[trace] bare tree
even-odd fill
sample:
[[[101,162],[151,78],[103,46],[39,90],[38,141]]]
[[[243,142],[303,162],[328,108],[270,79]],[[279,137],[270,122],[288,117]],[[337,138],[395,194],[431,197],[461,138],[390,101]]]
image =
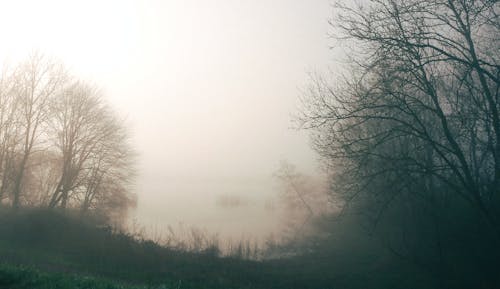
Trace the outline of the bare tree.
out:
[[[0,202],[2,201],[8,188],[11,183],[12,166],[14,153],[15,144],[17,140],[18,130],[16,119],[16,114],[18,102],[13,93],[15,83],[12,78],[12,71],[6,68],[4,68],[0,77],[0,175],[1,179],[0,194]]]
[[[306,126],[319,128],[316,143],[318,150],[327,158],[351,161],[353,157],[358,159],[356,163],[362,165],[371,158],[383,160],[399,165],[378,167],[376,171],[370,172],[373,176],[400,172],[403,167],[406,173],[432,176],[433,180],[448,186],[478,210],[500,234],[500,217],[498,209],[498,196],[500,192],[500,178],[499,63],[498,3],[494,1],[380,1],[365,3],[367,7],[338,5],[339,17],[335,24],[344,37],[357,43],[364,55],[352,55],[359,65],[355,79],[346,82],[343,89],[335,89],[322,79],[317,79],[311,91],[312,97],[303,119]],[[392,150],[398,142],[401,149],[407,148],[408,152]],[[385,145],[385,150],[376,150]]]
[[[85,213],[92,209],[110,221],[118,225],[123,221],[128,209],[136,205],[136,199],[135,195],[131,193],[131,186],[133,182],[135,174],[134,166],[135,158],[135,154],[129,144],[128,133],[116,118],[112,117],[107,119],[107,124],[113,128],[104,141],[100,143],[98,147],[92,155],[84,184],[85,190],[81,204],[82,213]]]
[[[22,184],[25,173],[27,163],[42,132],[42,127],[48,117],[48,106],[51,100],[59,91],[66,79],[66,75],[61,65],[39,54],[34,54],[18,66],[13,77],[14,87],[12,92],[17,102],[16,113],[20,142],[15,153],[14,176],[12,192],[13,200],[13,206],[17,208],[20,204],[20,199],[22,192]]]
[[[96,89],[88,86],[79,82],[75,82],[64,89],[60,96],[54,100],[51,106],[52,117],[51,126],[53,133],[55,144],[58,149],[61,156],[61,171],[59,183],[56,187],[51,199],[49,206],[54,207],[59,204],[63,207],[66,206],[70,192],[80,186],[87,161],[99,143],[106,137],[110,130],[106,126],[105,120],[108,114],[106,107],[102,104]]]
[[[59,181],[50,200],[49,207],[59,206],[65,208],[71,201],[73,206],[78,206],[85,212],[92,208],[108,205],[117,210],[127,208],[133,203],[127,201],[133,199],[127,187],[133,178],[133,154],[128,145],[128,135],[109,107],[102,100],[98,89],[78,81],[67,86],[61,95],[54,100],[51,106],[51,133],[60,158],[60,173]],[[113,207],[110,202],[118,202]]]
[[[59,156],[52,150],[46,149],[34,152],[33,152],[28,162],[24,180],[23,183],[23,201],[26,206],[31,207],[38,207],[36,206],[48,207],[50,199],[59,180],[60,167]]]
[[[410,251],[435,250],[435,258],[423,266],[436,268],[441,274],[446,262],[444,242],[451,235],[460,236],[460,246],[485,246],[496,256],[500,235],[500,129],[499,112],[500,56],[499,5],[497,1],[462,1],[448,0],[430,1],[375,0],[335,5],[338,17],[331,22],[336,31],[336,38],[350,45],[350,58],[353,64],[350,76],[335,84],[321,77],[315,77],[304,105],[303,126],[313,129],[314,146],[336,174],[336,192],[344,192],[347,200],[362,196],[366,209],[373,209],[376,223],[393,208],[392,220],[402,223],[401,245]],[[473,230],[482,237],[467,245],[464,227]],[[419,263],[430,254],[412,254],[413,261]],[[478,263],[487,264],[483,255],[462,264]],[[465,252],[457,249],[454,256],[464,256]]]
[[[31,206],[43,206],[79,209],[84,214],[91,211],[116,223],[123,220],[129,208],[135,205],[135,195],[131,193],[131,185],[135,176],[134,165],[135,156],[129,144],[129,136],[121,120],[117,119],[112,110],[103,100],[99,91],[96,87],[70,77],[61,65],[37,52],[11,70],[5,68],[0,76],[0,202],[4,202],[6,197],[15,209],[24,204]]]

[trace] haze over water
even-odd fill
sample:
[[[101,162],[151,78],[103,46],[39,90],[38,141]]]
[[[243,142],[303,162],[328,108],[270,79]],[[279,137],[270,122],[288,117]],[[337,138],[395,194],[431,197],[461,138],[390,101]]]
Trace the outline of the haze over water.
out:
[[[272,176],[283,158],[295,164],[300,172],[315,174],[317,165],[306,134],[292,129],[291,115],[298,110],[300,90],[307,82],[307,72],[325,69],[332,57],[328,47],[328,20],[330,11],[329,0],[280,0],[240,1],[222,0],[200,1],[189,0],[153,1],[25,1],[2,1],[0,5],[0,34],[2,38],[0,58],[13,60],[23,57],[35,49],[61,60],[77,75],[96,83],[130,127],[133,145],[138,151],[137,211],[131,215],[145,226],[162,228],[180,223],[235,237],[243,235],[263,236],[276,231],[280,223],[279,209],[271,210],[268,204],[277,202],[278,186]],[[222,195],[239,196],[246,203],[236,208],[219,208],[217,198]],[[30,18],[36,25],[26,24],[19,15]]]

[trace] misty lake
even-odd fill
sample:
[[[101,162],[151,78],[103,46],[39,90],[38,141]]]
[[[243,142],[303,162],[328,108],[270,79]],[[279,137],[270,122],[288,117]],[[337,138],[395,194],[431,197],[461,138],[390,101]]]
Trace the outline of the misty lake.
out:
[[[165,234],[170,226],[175,230],[182,228],[187,229],[194,228],[203,230],[210,235],[216,234],[225,239],[239,240],[243,238],[261,241],[270,236],[279,234],[282,219],[278,205],[279,189],[277,182],[271,177],[233,178],[210,178],[160,178],[139,184],[139,190],[141,194],[137,209],[131,218],[144,227],[146,234],[153,238],[160,234]]]

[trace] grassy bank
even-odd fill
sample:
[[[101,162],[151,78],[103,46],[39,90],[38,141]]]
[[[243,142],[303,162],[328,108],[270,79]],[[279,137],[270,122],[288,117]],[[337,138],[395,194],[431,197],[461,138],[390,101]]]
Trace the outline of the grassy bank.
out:
[[[40,289],[145,289],[148,287],[142,286],[137,286],[127,285],[122,283],[101,278],[97,278],[65,273],[51,273],[41,272],[33,268],[17,265],[0,264],[0,288],[11,289],[31,289],[35,288]],[[172,286],[163,286],[164,289],[177,288],[174,283]]]
[[[271,262],[260,262],[228,257],[222,258],[210,251],[193,253],[160,246],[150,241],[138,239],[124,233],[116,232],[89,220],[59,212],[42,210],[25,210],[17,212],[5,209],[0,212],[0,254],[2,263],[15,267],[3,267],[6,275],[2,277],[8,281],[11,275],[16,280],[27,279],[42,280],[28,288],[45,288],[43,284],[49,280],[57,280],[62,284],[80,281],[63,276],[90,276],[114,280],[124,284],[153,287],[164,286],[168,288],[182,284],[182,288],[306,288],[298,278],[289,277],[287,273],[281,272],[284,267],[281,261]],[[17,266],[29,266],[47,274],[23,269]],[[86,279],[81,282],[91,282]]]
[[[232,257],[220,257],[215,249],[194,253],[161,246],[149,241],[111,230],[87,218],[83,219],[77,215],[73,216],[61,212],[41,210],[23,210],[18,212],[2,209],[0,215],[0,288],[155,288],[211,289],[220,288],[247,289],[289,289],[368,288],[430,288],[428,280],[422,279],[420,273],[406,263],[394,259],[369,239],[359,240],[354,233],[339,230],[343,228],[351,230],[349,225],[337,228],[338,235],[341,239],[322,244],[312,252],[288,258],[256,261]]]

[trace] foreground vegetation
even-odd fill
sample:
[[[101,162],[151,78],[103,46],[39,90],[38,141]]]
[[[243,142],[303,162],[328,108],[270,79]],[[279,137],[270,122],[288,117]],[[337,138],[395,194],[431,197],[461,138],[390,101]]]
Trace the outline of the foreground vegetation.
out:
[[[29,289],[34,288],[45,289],[84,289],[88,288],[97,289],[140,289],[146,287],[138,286],[133,286],[121,284],[108,280],[61,273],[42,273],[32,268],[21,266],[4,265],[0,265],[0,288],[21,289]],[[163,288],[177,288],[175,287],[168,287],[164,286]]]
[[[267,259],[259,261],[242,259],[237,257],[221,257],[212,250],[194,253],[170,248],[98,225],[87,217],[83,219],[77,215],[41,209],[26,209],[19,211],[0,208],[0,271],[0,288],[250,288],[402,288],[431,288],[424,274],[410,264],[394,258],[376,241],[368,238],[360,239],[355,227],[348,223],[336,224],[338,236],[329,240],[329,244],[312,239],[274,250],[310,252],[286,258]]]

